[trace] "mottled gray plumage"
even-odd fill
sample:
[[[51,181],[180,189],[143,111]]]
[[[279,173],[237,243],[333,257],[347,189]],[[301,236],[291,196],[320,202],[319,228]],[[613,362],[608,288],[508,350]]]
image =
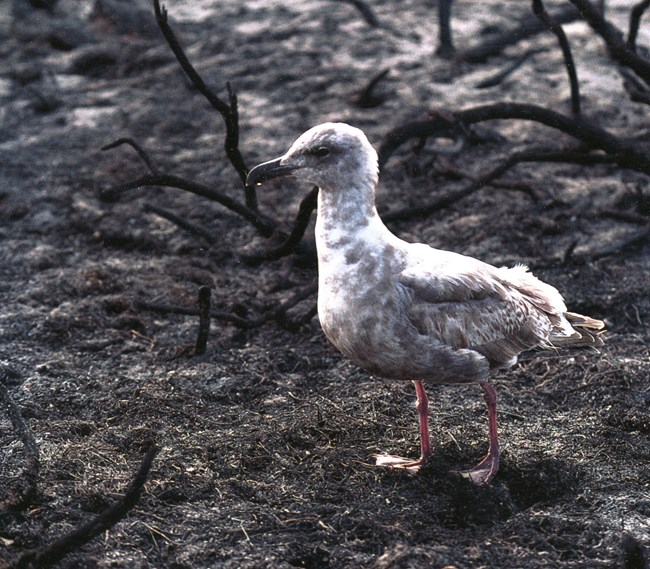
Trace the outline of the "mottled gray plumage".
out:
[[[577,331],[566,318],[567,310],[559,291],[530,274],[526,267],[498,268],[467,256],[401,240],[385,227],[375,209],[375,190],[378,179],[377,154],[361,130],[342,123],[327,123],[315,127],[303,134],[281,158],[257,166],[249,173],[249,184],[260,183],[267,178],[290,174],[299,179],[317,184],[320,190],[316,228],[319,274],[318,315],[326,337],[348,358],[374,374],[388,378],[436,383],[481,382],[484,387],[492,369],[513,365],[521,351],[532,347],[598,342],[597,337],[587,331],[602,329],[602,322],[571,313],[572,321],[585,332]],[[496,446],[496,462],[487,473],[468,471],[470,478],[479,483],[487,483],[495,473],[498,462],[498,441],[492,441]],[[407,462],[403,459],[378,460],[381,464],[416,469],[424,460],[420,462]],[[420,384],[418,399],[426,396]]]

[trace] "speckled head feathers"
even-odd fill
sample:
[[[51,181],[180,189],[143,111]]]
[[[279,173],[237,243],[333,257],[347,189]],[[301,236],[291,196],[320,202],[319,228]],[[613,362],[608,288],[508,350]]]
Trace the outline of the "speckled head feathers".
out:
[[[291,175],[298,179],[318,185],[320,189],[327,192],[348,189],[352,186],[363,185],[374,191],[378,178],[378,164],[377,153],[361,130],[344,123],[325,123],[314,127],[302,134],[282,157],[259,165],[250,171],[247,183],[251,185],[273,177]]]

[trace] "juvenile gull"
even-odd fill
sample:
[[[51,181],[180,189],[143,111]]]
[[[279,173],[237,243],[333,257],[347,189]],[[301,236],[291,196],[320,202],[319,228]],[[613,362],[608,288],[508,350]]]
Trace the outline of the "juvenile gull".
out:
[[[248,173],[247,184],[253,186],[272,178],[288,175],[319,186],[316,232],[319,277],[318,314],[324,334],[344,355],[373,374],[387,378],[414,381],[421,438],[421,456],[416,461],[388,455],[377,456],[377,465],[416,471],[432,456],[428,425],[428,398],[423,384],[479,382],[483,390],[489,418],[489,452],[477,466],[459,473],[480,485],[489,483],[497,472],[499,461],[495,389],[487,382],[494,370],[515,365],[519,352],[531,348],[602,343],[597,332],[605,327],[602,321],[568,312],[559,291],[530,274],[524,265],[501,269],[467,256],[401,240],[386,228],[375,209],[375,190],[378,180],[378,156],[362,131],[343,123],[325,123],[303,133],[283,156],[257,166]]]

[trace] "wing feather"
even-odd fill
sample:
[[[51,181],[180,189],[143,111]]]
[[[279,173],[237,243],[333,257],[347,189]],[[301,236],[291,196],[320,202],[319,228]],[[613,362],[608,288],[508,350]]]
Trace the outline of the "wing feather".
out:
[[[430,335],[454,349],[472,349],[486,356],[493,366],[512,365],[521,351],[539,345],[548,343],[548,339],[554,329],[562,324],[565,307],[561,295],[552,287],[538,280],[523,267],[500,269],[474,259],[449,252],[431,250],[436,255],[426,255],[421,251],[417,262],[403,270],[397,279],[408,299],[406,311],[411,322],[421,334]]]

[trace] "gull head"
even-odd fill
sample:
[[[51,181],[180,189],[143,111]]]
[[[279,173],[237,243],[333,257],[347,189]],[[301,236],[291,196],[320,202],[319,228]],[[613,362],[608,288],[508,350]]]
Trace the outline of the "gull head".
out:
[[[248,186],[260,185],[269,179],[288,176],[317,185],[324,192],[334,192],[348,189],[366,187],[373,193],[378,179],[378,164],[377,153],[361,130],[344,123],[325,123],[312,128],[301,135],[284,155],[254,167],[248,174],[246,182]]]

